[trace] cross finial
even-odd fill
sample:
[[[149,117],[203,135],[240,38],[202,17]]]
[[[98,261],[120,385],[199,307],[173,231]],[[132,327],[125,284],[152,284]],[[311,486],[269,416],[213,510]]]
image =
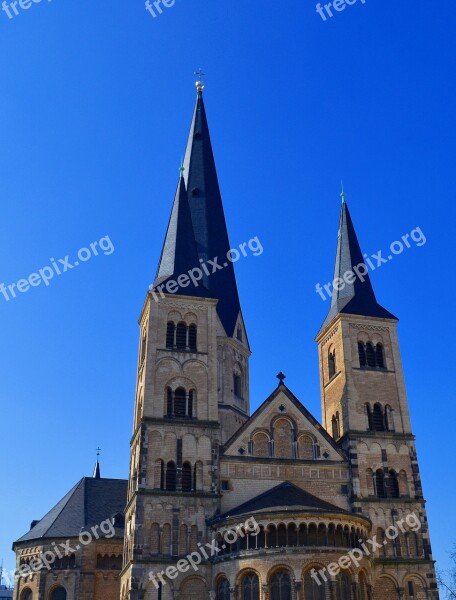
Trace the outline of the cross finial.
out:
[[[342,203],[344,203],[345,202],[346,194],[344,191],[344,188],[343,181],[341,181],[341,192],[340,196],[342,199]]]
[[[203,90],[204,86],[202,79],[206,75],[200,67],[198,70],[193,73],[198,77],[198,79],[195,84],[197,88],[197,90],[200,94]]]
[[[96,450],[97,454],[97,458],[98,457],[100,456],[101,448],[98,447]]]
[[[284,379],[285,381],[286,375],[281,372],[276,376],[279,380],[279,385],[282,384],[284,384]]]

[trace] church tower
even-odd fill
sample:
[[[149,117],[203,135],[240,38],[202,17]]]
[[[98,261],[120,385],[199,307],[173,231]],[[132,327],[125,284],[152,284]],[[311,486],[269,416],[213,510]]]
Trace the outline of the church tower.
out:
[[[121,600],[169,600],[180,597],[193,598],[198,589],[181,591],[179,580],[158,575],[207,541],[206,520],[219,510],[219,447],[242,425],[249,415],[248,363],[250,352],[241,311],[221,197],[203,98],[203,84],[197,81],[197,97],[183,164],[155,280],[148,293],[139,320],[140,338],[134,423],[132,439],[123,570],[121,585]],[[199,573],[204,576],[206,567],[202,565]]]
[[[397,333],[397,318],[377,302],[366,264],[371,260],[362,254],[345,198],[343,193],[331,304],[329,312],[317,336],[319,359],[323,426],[346,452],[350,462],[352,487],[351,492],[352,510],[369,517],[372,522],[372,533],[382,547],[376,550],[373,565],[373,599],[396,598],[437,600],[438,595],[414,436],[412,432]],[[392,526],[396,526],[400,533],[395,539],[391,539]]]

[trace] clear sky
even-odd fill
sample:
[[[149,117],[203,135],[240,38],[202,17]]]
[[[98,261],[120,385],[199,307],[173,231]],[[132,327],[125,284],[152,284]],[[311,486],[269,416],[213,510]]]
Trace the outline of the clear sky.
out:
[[[0,301],[2,342],[0,346],[1,448],[0,551],[7,568],[13,568],[12,541],[27,531],[31,520],[42,517],[82,476],[91,474],[98,444],[102,449],[102,474],[107,477],[127,478],[134,396],[138,338],[137,319],[159,257],[194,105],[194,70],[201,66],[207,72],[205,99],[232,246],[258,235],[265,250],[261,256],[242,259],[235,267],[251,348],[251,408],[256,408],[276,386],[275,374],[283,369],[291,389],[320,420],[318,364],[314,337],[329,307],[315,292],[315,284],[332,278],[339,212],[341,178],[363,250],[371,255],[420,226],[427,243],[407,249],[371,275],[380,304],[400,317],[399,332],[413,425],[415,430],[435,556],[443,566],[456,536],[453,510],[456,485],[451,466],[454,451],[454,254],[455,44],[456,5],[453,0],[360,1],[325,21],[317,14],[313,0],[288,1],[178,0],[154,19],[145,9],[144,1],[42,0],[10,19],[0,11],[1,90],[0,95],[0,283],[11,284],[68,255],[73,263],[77,251],[108,235],[115,251],[96,256],[44,284]]]

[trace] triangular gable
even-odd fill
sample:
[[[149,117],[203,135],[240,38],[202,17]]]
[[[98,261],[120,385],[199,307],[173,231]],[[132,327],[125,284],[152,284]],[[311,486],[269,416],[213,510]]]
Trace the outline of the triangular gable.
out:
[[[269,430],[271,421],[281,415],[290,417],[297,427],[299,434],[309,433],[320,446],[321,450],[320,460],[327,460],[346,461],[346,456],[322,426],[285,385],[281,383],[276,389],[230,439],[223,446],[222,453],[226,456],[240,456],[248,453],[248,443],[256,432]],[[325,452],[329,456],[324,456]]]

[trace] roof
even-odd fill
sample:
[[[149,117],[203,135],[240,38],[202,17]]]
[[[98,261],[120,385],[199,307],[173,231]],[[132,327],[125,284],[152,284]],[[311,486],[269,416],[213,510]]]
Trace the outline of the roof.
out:
[[[15,544],[33,540],[52,538],[69,538],[79,536],[81,530],[87,530],[95,525],[99,525],[109,518],[119,513],[123,514],[127,500],[127,480],[101,478],[97,479],[84,477],[27,533],[15,542]],[[123,527],[116,527],[115,537],[123,537]]]
[[[347,514],[347,511],[341,508],[320,499],[288,481],[286,481],[267,491],[213,519],[211,522],[223,520],[227,518],[239,516],[247,514],[253,515],[257,512],[270,509],[292,508],[301,511],[328,513],[338,513]]]
[[[330,311],[326,317],[321,328],[320,333],[329,325],[336,315],[341,313],[397,320],[395,316],[384,308],[377,302],[370,278],[351,218],[347,203],[342,203],[340,218],[334,275],[333,281],[340,277],[345,283],[340,290],[333,289]],[[353,271],[354,267],[363,265],[366,273],[362,278],[356,276],[352,283],[347,283],[343,276]]]

